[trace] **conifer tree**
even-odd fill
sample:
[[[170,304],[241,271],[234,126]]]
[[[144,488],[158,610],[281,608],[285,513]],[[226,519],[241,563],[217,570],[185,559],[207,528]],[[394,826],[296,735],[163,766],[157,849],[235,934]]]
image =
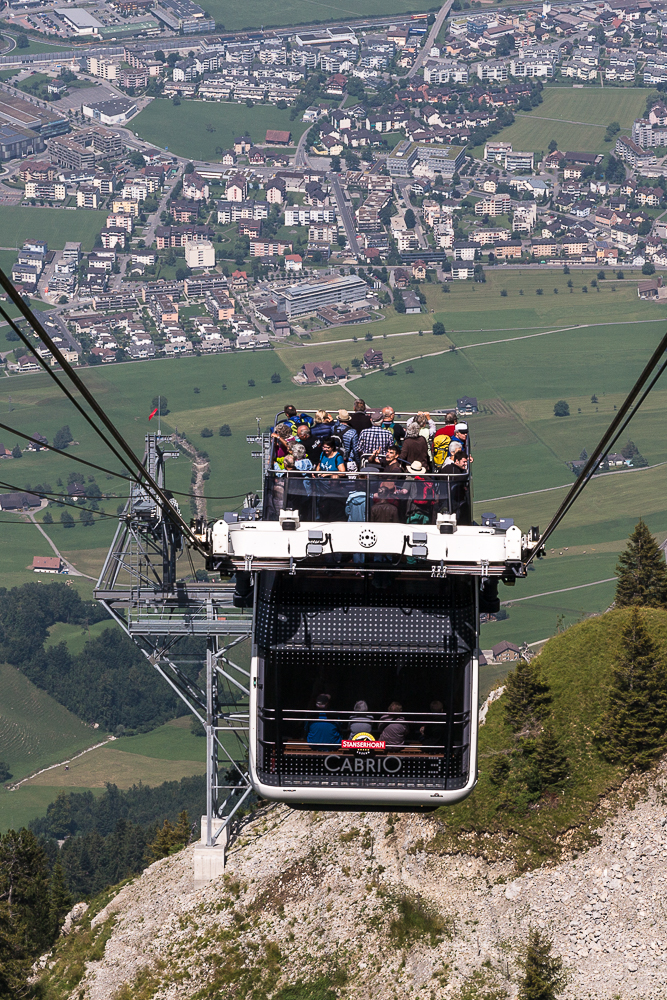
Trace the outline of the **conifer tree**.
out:
[[[534,758],[536,767],[542,787],[547,789],[556,787],[564,782],[568,775],[568,760],[557,734],[551,725],[547,725],[537,741]]]
[[[68,891],[62,866],[58,859],[52,870],[49,893],[49,913],[53,937],[57,935],[65,917],[71,908],[72,904],[72,899]]]
[[[532,729],[546,716],[551,699],[549,685],[541,678],[536,661],[519,660],[516,669],[509,674],[505,683],[504,702],[505,719],[514,733]]]
[[[615,601],[618,608],[635,604],[653,607],[667,607],[667,566],[663,555],[651,533],[641,518],[630,536],[626,550],[621,554],[616,568],[617,580]]]
[[[518,995],[519,1000],[556,1000],[562,993],[567,982],[567,977],[563,969],[562,959],[552,954],[553,942],[537,928],[530,928],[527,942],[519,959],[519,964],[523,973]]]
[[[167,818],[165,819],[163,826],[158,832],[154,840],[148,845],[147,856],[149,863],[168,856],[173,845],[173,838],[174,828]]]
[[[184,810],[179,813],[178,821],[173,831],[172,842],[173,846],[185,846],[189,843],[191,834],[191,826],[187,811]]]
[[[614,668],[607,707],[602,719],[598,735],[605,754],[610,760],[644,770],[667,744],[667,672],[664,658],[649,634],[642,613],[635,605],[621,635],[621,650]]]

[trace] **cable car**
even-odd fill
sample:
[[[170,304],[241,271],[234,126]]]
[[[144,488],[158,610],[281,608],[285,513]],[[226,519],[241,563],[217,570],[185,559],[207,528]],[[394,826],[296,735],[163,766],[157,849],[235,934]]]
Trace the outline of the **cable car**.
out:
[[[236,573],[236,602],[254,605],[250,701],[250,775],[254,790],[265,798],[303,808],[428,809],[461,800],[473,790],[477,775],[477,747],[480,611],[498,610],[497,581],[511,583],[526,574],[522,560],[532,541],[509,519],[497,521],[492,514],[476,525],[472,519],[472,479],[470,473],[386,473],[371,464],[354,473],[306,473],[276,469],[268,448],[261,508],[223,517],[209,528],[209,568]]]

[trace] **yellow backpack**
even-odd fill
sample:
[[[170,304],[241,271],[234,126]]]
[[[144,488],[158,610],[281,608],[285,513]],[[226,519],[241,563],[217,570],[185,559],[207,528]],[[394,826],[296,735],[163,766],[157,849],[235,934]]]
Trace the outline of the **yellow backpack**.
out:
[[[448,454],[449,445],[451,440],[451,436],[444,434],[438,434],[434,439],[432,448],[433,452],[433,459],[436,469],[442,469]]]

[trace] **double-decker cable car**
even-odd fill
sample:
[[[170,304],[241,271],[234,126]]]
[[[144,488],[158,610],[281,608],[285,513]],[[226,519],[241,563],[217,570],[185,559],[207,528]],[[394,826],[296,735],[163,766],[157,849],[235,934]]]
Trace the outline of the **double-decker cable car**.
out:
[[[498,609],[498,579],[511,583],[526,573],[522,560],[530,541],[511,521],[488,518],[480,526],[472,520],[472,478],[469,471],[387,473],[372,464],[354,472],[326,473],[279,470],[267,450],[262,506],[239,521],[230,515],[210,527],[210,568],[235,570],[237,600],[255,605],[250,690],[250,775],[254,789],[265,798],[304,807],[423,809],[461,800],[474,788],[477,772],[477,720],[480,610]]]

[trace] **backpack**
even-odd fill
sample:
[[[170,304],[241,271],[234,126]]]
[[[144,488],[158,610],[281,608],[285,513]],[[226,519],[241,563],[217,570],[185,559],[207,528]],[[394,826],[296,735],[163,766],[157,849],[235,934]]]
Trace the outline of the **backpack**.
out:
[[[419,477],[416,477],[413,488],[414,492],[413,502],[417,504],[426,504],[435,502],[438,499],[433,482],[423,480]]]
[[[441,469],[443,468],[448,455],[448,451],[451,440],[451,436],[444,434],[438,434],[434,439],[432,448],[433,454],[433,461],[436,468]]]

